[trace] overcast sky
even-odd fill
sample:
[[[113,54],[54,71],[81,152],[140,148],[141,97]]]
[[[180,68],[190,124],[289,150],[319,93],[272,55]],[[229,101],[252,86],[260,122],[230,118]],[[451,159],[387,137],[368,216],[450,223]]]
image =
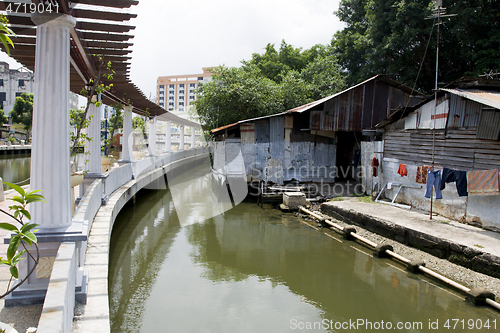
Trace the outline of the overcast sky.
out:
[[[158,76],[185,74],[197,74],[202,72],[202,68],[221,65],[232,66],[239,66],[241,61],[251,59],[252,53],[262,53],[267,43],[274,43],[278,49],[283,38],[288,44],[306,49],[316,44],[329,44],[333,34],[344,26],[333,13],[338,9],[339,0],[253,0],[249,1],[227,0],[191,0],[187,1],[157,0],[141,0],[138,5],[131,8],[130,12],[139,14],[137,18],[130,21],[130,25],[135,25],[132,56],[131,79],[148,97],[155,94],[156,80]],[[1,51],[0,60],[5,61],[8,56]]]

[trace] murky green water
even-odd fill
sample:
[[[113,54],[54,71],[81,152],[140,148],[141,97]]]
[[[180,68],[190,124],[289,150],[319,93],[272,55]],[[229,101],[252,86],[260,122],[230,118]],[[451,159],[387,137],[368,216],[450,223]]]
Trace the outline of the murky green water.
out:
[[[0,155],[0,176],[5,182],[16,183],[23,182],[18,185],[24,185],[29,184],[29,181],[21,182],[27,180],[30,176],[30,172],[31,154],[16,154],[14,155]],[[4,191],[11,188],[5,185],[4,185]]]
[[[383,331],[410,332],[500,332],[500,315],[489,308],[472,306],[464,301],[462,296],[425,277],[409,273],[398,264],[386,259],[374,259],[369,250],[350,241],[345,241],[335,235],[315,230],[293,215],[283,213],[269,206],[263,210],[252,203],[243,203],[222,215],[203,221],[196,221],[196,211],[206,209],[198,206],[194,208],[189,221],[179,221],[169,190],[141,192],[136,201],[122,210],[116,222],[111,244],[109,284],[112,332],[333,332],[356,331],[364,332]],[[198,186],[190,192],[195,196],[203,196],[204,190]]]

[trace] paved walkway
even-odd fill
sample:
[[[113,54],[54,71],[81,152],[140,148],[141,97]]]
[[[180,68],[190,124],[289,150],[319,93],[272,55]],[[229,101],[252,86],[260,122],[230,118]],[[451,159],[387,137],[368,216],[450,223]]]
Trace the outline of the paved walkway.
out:
[[[481,271],[483,265],[489,265],[489,269],[496,270],[496,274],[500,276],[500,233],[490,231],[464,224],[439,216],[434,216],[430,221],[428,213],[406,209],[384,204],[362,201],[354,197],[349,198],[346,197],[322,204],[321,210],[328,214],[338,215],[353,222],[361,227],[408,245],[419,248],[438,257],[446,259],[456,259],[455,262],[475,270],[488,274],[485,270]],[[463,259],[462,263],[458,262]]]

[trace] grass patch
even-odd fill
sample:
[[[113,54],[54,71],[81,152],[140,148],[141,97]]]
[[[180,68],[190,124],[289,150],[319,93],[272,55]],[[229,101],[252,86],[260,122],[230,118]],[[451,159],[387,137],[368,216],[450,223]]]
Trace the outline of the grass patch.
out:
[[[335,201],[344,201],[344,198],[339,196],[335,197],[329,200],[330,202]]]
[[[474,246],[480,248],[485,248],[483,246],[476,244],[474,244]]]
[[[438,221],[438,222],[446,224],[450,224],[450,222],[449,221],[439,220]]]
[[[375,203],[371,200],[371,196],[359,196],[358,199],[359,201],[367,203]]]

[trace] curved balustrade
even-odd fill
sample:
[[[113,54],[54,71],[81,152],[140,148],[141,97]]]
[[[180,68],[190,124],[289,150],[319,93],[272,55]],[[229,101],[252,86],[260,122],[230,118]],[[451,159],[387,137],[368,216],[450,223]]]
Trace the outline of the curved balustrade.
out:
[[[39,324],[39,332],[84,332],[96,329],[100,332],[109,332],[109,310],[107,285],[109,244],[110,236],[114,221],[120,210],[138,191],[160,179],[167,173],[203,158],[208,158],[211,148],[199,148],[150,157],[133,163],[128,163],[116,168],[96,179],[86,188],[73,217],[73,223],[83,225],[81,233],[83,241],[72,242],[63,242],[58,251]],[[86,303],[85,310],[82,316],[77,316],[73,325],[73,310],[75,306],[75,301]],[[91,291],[87,286],[92,286]]]

